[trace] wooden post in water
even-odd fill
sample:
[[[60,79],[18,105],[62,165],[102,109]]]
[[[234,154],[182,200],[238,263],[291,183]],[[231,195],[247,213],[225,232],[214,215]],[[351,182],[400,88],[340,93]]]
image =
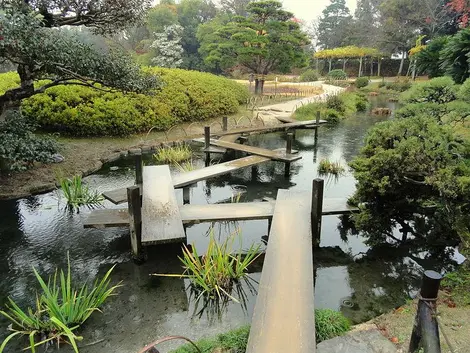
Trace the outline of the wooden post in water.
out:
[[[141,205],[140,186],[133,186],[128,188],[127,189],[128,207],[130,227],[130,236],[132,252],[134,259],[138,261],[143,261],[142,250],[142,241],[141,243],[142,233],[141,234],[142,226]]]
[[[190,186],[187,186],[183,188],[183,204],[190,204]]]
[[[228,117],[226,116],[225,115],[222,119],[222,129],[223,131],[227,131],[228,129]]]
[[[417,312],[410,342],[409,353],[416,353],[420,347],[424,347],[424,352],[429,353],[441,353],[439,333],[439,329],[436,316],[437,301],[438,293],[442,276],[438,273],[434,271],[425,271],[423,276]]]
[[[316,125],[314,138],[315,140],[315,145],[317,144],[318,134],[319,125],[320,121],[320,113],[321,115],[320,111],[317,111],[316,116]]]
[[[286,155],[288,155],[292,154],[293,132],[289,132],[287,133],[286,148]],[[285,177],[289,177],[290,173],[290,168],[291,164],[288,162],[286,163],[285,164]]]
[[[135,156],[135,172],[136,176],[135,183],[137,185],[142,185],[143,181],[143,169],[142,154],[140,153]]]
[[[319,247],[320,243],[321,232],[322,214],[323,202],[324,180],[318,178],[313,180],[312,187],[312,199],[311,216],[312,238],[314,247]]]
[[[205,149],[209,149],[210,147],[210,126],[205,126],[204,129],[205,146]]]

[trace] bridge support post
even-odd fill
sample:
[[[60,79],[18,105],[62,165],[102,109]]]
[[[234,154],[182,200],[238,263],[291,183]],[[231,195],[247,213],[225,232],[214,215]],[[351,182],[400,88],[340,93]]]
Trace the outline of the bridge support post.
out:
[[[188,186],[183,188],[183,204],[190,204],[190,186]]]
[[[143,181],[143,169],[142,154],[140,153],[138,154],[136,154],[135,159],[135,184],[138,185],[142,185]]]
[[[142,226],[141,205],[140,186],[133,186],[128,188],[127,189],[128,207],[130,227],[130,232],[131,248],[133,257],[136,262],[143,262],[142,245]]]
[[[312,195],[311,218],[312,235],[313,247],[320,247],[321,228],[322,218],[323,202],[324,180],[318,178],[313,180],[312,187]]]
[[[225,115],[222,119],[222,129],[223,131],[227,131],[228,129],[228,117],[226,116]]]
[[[286,155],[288,155],[292,154],[292,150],[293,138],[294,134],[292,132],[288,132],[287,134],[286,147]],[[291,163],[287,162],[285,164],[285,174],[284,172],[285,177],[289,177],[290,173],[290,169]]]
[[[320,111],[317,111],[316,116],[316,125],[314,138],[315,140],[315,146],[317,143],[318,136],[318,132],[320,121]]]
[[[410,342],[409,353],[416,353],[420,347],[423,347],[426,353],[441,353],[438,322],[436,316],[437,301],[438,293],[442,276],[438,273],[434,271],[425,271],[423,276],[417,312]]]

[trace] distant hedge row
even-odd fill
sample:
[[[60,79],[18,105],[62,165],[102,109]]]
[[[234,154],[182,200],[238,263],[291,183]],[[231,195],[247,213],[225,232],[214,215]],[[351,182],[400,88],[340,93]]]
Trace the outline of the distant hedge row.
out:
[[[23,101],[22,108],[23,114],[29,119],[38,123],[43,130],[57,132],[75,136],[123,136],[135,133],[145,132],[154,127],[158,129],[166,129],[176,123],[202,120],[236,112],[240,104],[246,101],[249,93],[245,87],[233,81],[207,73],[177,69],[151,68],[150,70],[161,77],[164,84],[163,88],[153,95],[145,95],[129,93],[125,94],[118,92],[108,93],[81,86],[59,86],[50,88],[43,94],[39,94]],[[0,94],[9,88],[17,86],[19,82],[18,76],[13,73],[0,74]]]

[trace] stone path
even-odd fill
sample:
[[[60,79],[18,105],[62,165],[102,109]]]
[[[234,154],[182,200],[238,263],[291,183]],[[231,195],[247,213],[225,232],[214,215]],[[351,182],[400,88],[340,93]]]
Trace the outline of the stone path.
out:
[[[305,104],[316,102],[324,102],[329,96],[336,95],[344,91],[345,88],[335,86],[322,83],[323,93],[320,95],[312,96],[276,104],[262,107],[258,110],[259,117],[263,119],[265,125],[276,125],[280,123],[275,116],[286,117],[290,117],[295,111],[299,107]]]
[[[369,329],[371,330],[357,331],[353,331],[343,336],[334,338],[330,340],[324,341],[317,345],[317,353],[398,353],[398,351],[394,344],[392,343],[376,329]]]

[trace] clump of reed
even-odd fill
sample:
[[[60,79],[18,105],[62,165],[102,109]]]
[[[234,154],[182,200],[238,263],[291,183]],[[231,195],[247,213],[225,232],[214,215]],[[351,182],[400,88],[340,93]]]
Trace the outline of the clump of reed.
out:
[[[232,290],[235,284],[239,283],[243,280],[249,280],[248,273],[248,268],[260,255],[260,245],[256,245],[252,244],[248,250],[244,251],[240,246],[235,253],[234,245],[237,235],[233,234],[227,237],[223,242],[219,243],[214,237],[211,231],[208,247],[204,254],[199,254],[194,245],[190,247],[183,245],[183,255],[179,258],[182,264],[184,271],[181,275],[161,274],[154,274],[158,276],[164,276],[188,278],[192,287],[198,294],[198,298],[204,297],[223,301],[229,299],[239,302],[236,298],[232,296]]]
[[[59,179],[59,183],[63,194],[67,201],[68,205],[74,208],[77,208],[83,205],[99,205],[103,201],[103,197],[96,191],[91,190],[83,181],[81,175],[75,175],[72,179],[61,177]]]
[[[75,332],[95,311],[101,312],[100,308],[105,300],[109,298],[120,284],[111,287],[110,276],[114,267],[109,270],[102,279],[97,279],[91,288],[85,284],[78,288],[73,286],[69,261],[67,272],[57,271],[45,281],[33,267],[34,274],[40,285],[41,293],[37,293],[35,308],[30,307],[26,310],[21,309],[12,298],[8,298],[5,311],[0,311],[0,314],[7,318],[11,323],[9,330],[13,332],[6,337],[0,347],[0,353],[4,350],[9,341],[16,337],[28,336],[29,344],[28,348],[34,353],[37,347],[55,341],[59,344],[63,342],[70,344],[76,353],[78,353],[77,341],[83,340],[81,336],[77,336]]]
[[[174,164],[189,160],[192,156],[192,151],[189,146],[181,144],[173,147],[166,147],[158,149],[154,155],[155,160],[160,163]]]
[[[345,173],[346,170],[344,166],[338,161],[331,161],[327,159],[323,159],[319,162],[318,169],[318,173],[322,175],[326,175],[328,174],[336,176],[339,176]]]
[[[180,163],[176,162],[173,164],[177,167],[178,171],[182,173],[192,171],[197,169],[196,165],[193,164],[193,160],[191,159],[190,159]]]

